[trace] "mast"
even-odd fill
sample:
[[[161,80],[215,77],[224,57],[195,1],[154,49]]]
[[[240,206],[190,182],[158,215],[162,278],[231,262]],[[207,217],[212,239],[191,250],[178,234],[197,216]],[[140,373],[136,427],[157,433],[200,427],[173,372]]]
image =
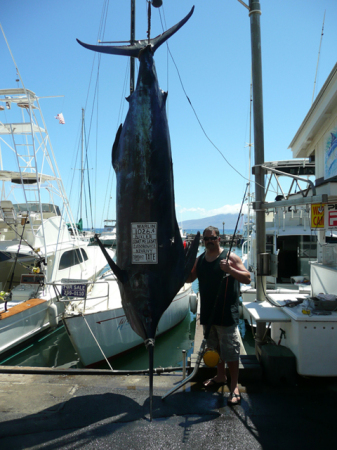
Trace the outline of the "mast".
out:
[[[135,41],[135,0],[131,0],[131,21],[130,44],[133,45]],[[135,68],[135,59],[131,55],[130,60],[130,93],[131,95],[134,90],[134,86]]]
[[[80,215],[79,219],[82,219],[82,210],[83,190],[84,170],[83,158],[84,152],[84,108],[82,108],[82,124],[81,143],[81,179],[80,198]]]

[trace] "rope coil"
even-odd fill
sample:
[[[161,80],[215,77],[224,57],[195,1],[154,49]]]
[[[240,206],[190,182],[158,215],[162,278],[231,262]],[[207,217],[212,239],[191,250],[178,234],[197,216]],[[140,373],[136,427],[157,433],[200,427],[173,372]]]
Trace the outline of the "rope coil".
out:
[[[151,346],[154,347],[155,343],[155,339],[153,339],[149,338],[149,339],[144,340],[144,343],[147,349]]]

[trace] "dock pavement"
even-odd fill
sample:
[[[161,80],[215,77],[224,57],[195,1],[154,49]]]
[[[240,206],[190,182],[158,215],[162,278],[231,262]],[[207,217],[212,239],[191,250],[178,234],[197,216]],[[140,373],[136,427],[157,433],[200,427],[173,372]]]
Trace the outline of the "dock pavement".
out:
[[[153,420],[149,421],[148,375],[121,376],[117,375],[86,375],[85,368],[81,374],[72,375],[70,369],[63,374],[49,369],[36,374],[17,367],[0,367],[0,450],[41,449],[55,450],[60,449],[224,449],[333,449],[336,445],[336,420],[337,386],[336,379],[308,379],[299,377],[295,385],[271,387],[260,380],[241,382],[242,401],[240,406],[227,407],[228,387],[206,390],[201,381],[193,381],[163,401],[160,398],[181,380],[181,373],[156,375],[154,379]]]
[[[223,449],[253,450],[257,449],[286,450],[332,449],[336,447],[336,426],[337,378],[307,378],[298,376],[290,383],[270,385],[265,381],[262,369],[254,356],[242,354],[240,362],[239,388],[242,396],[241,405],[231,407],[226,404],[229,393],[228,386],[205,388],[202,381],[215,374],[215,369],[201,365],[196,377],[174,393],[162,400],[163,396],[182,380],[182,371],[154,375],[153,410],[152,422],[149,415],[149,375],[140,374],[122,375],[106,370],[35,368],[0,366],[0,450],[112,449],[144,450],[161,449]],[[202,339],[202,328],[197,320],[195,349],[199,349]],[[196,355],[191,355],[189,372],[192,371]]]

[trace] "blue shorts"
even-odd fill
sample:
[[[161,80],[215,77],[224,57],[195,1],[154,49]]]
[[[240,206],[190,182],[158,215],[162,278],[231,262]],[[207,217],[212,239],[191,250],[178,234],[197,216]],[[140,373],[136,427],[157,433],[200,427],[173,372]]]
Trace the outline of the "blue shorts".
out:
[[[222,360],[228,362],[234,361],[238,361],[240,354],[240,339],[238,327],[235,324],[231,326],[222,326],[212,325],[207,341],[207,347],[214,349],[218,351]],[[204,332],[206,328],[204,324]]]

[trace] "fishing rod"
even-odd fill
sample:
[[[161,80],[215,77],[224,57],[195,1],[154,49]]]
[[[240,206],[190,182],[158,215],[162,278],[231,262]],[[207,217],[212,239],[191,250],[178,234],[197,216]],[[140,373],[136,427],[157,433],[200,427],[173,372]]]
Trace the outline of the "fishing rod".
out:
[[[191,374],[180,382],[163,396],[160,400],[164,400],[167,397],[172,394],[187,383],[192,380],[198,371],[200,364],[206,349],[207,341],[212,325],[215,315],[216,311],[216,307],[221,296],[226,279],[226,286],[225,297],[226,297],[228,281],[229,277],[229,273],[226,273],[223,277],[220,284],[215,303],[209,319],[204,335],[204,337],[199,350],[194,368]],[[235,228],[231,242],[229,251],[226,260],[228,264],[230,254],[232,249],[238,225],[241,215],[243,205],[246,195],[247,189],[250,183],[247,183],[240,210]]]

